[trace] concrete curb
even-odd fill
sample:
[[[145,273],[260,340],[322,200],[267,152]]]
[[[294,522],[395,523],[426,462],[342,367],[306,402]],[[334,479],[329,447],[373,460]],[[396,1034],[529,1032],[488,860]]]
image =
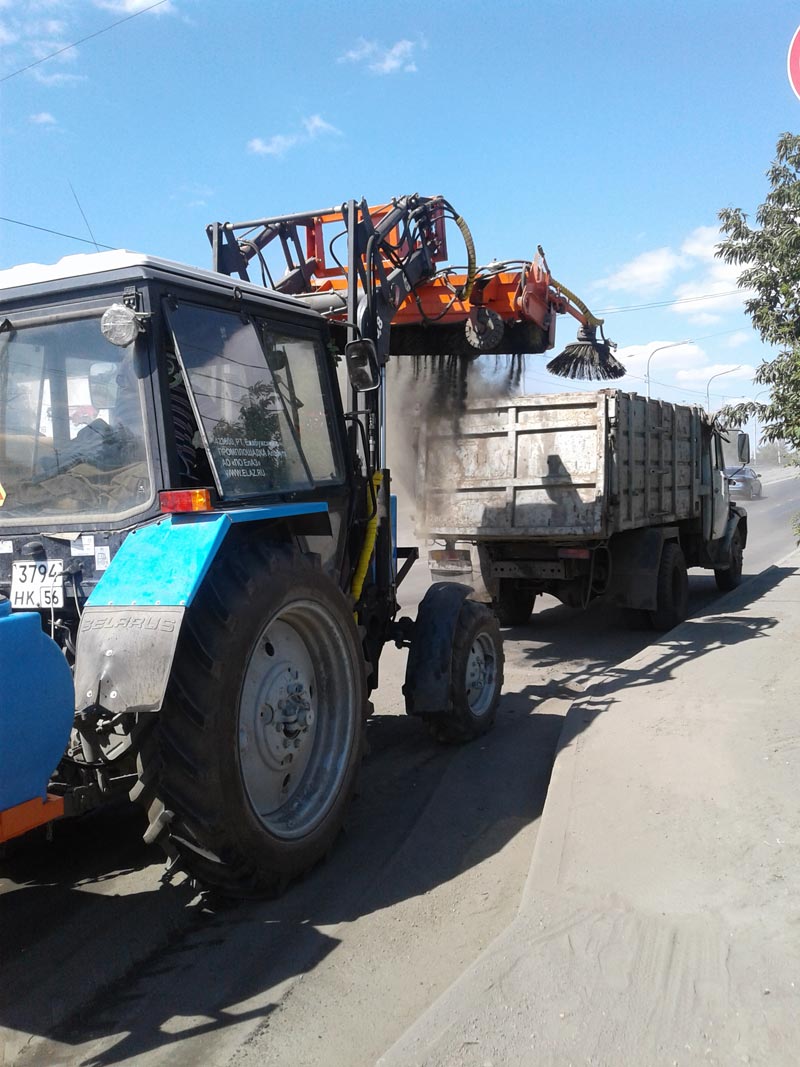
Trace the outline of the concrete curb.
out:
[[[592,679],[585,685],[583,694],[573,700],[565,715],[565,719],[557,745],[555,758],[529,872],[522,895],[518,914],[523,914],[534,902],[536,893],[554,893],[557,887],[570,814],[579,738],[586,724],[587,709],[583,706],[585,700],[604,684],[613,681],[610,675],[604,674]],[[714,602],[714,614],[718,615],[734,609],[737,601],[750,602],[759,585],[768,588],[771,583],[769,576],[777,568],[791,561],[800,567],[800,549],[796,549],[759,574],[746,579],[738,588],[727,593]],[[634,671],[652,658],[663,640],[669,636],[680,639],[683,623],[617,666],[615,670]]]
[[[378,1060],[378,1067],[432,1067],[547,1064],[582,1063],[738,1063],[742,1049],[751,1044],[755,1063],[793,1065],[796,1010],[794,991],[795,957],[785,946],[785,931],[773,942],[747,920],[729,926],[708,914],[686,914],[683,897],[668,915],[658,907],[637,905],[636,878],[630,900],[616,887],[616,865],[600,864],[598,882],[587,881],[581,863],[575,864],[576,802],[593,771],[590,756],[577,757],[588,723],[607,715],[599,729],[614,728],[614,711],[605,712],[604,684],[609,697],[662,662],[671,645],[704,643],[700,626],[730,625],[736,612],[752,615],[751,606],[781,587],[783,575],[774,573],[788,564],[797,576],[800,550],[796,550],[712,603],[709,614],[689,620],[620,664],[589,680],[578,697],[566,690],[549,698],[566,712],[538,833],[516,917]],[[761,1003],[781,968],[789,999],[772,996],[767,1009]],[[673,1049],[673,1030],[689,1012],[689,1037],[696,1035],[696,1046],[682,1037]],[[707,1059],[713,1041],[727,1042],[722,1058]],[[737,975],[737,988],[728,991],[729,967]],[[794,723],[790,714],[783,717],[794,740]],[[578,872],[574,885],[564,875]],[[794,906],[785,911],[793,922]]]

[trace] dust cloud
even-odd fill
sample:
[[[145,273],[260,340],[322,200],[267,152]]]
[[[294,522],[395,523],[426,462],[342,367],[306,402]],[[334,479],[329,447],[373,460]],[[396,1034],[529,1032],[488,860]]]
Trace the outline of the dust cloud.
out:
[[[416,529],[418,494],[424,490],[417,478],[418,443],[425,426],[433,419],[448,419],[456,433],[459,422],[469,403],[478,400],[501,400],[521,394],[524,388],[525,355],[482,355],[471,359],[458,356],[394,356],[387,366],[387,429],[388,463],[392,471],[393,490],[398,496],[398,532],[401,538],[410,536],[425,540],[428,531]]]

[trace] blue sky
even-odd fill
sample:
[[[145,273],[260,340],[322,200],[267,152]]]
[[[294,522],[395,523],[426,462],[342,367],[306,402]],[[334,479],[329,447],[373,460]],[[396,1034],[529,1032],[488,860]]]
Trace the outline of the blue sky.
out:
[[[661,346],[651,363],[652,395],[703,402],[711,374],[739,367],[710,384],[711,406],[759,392],[750,379],[764,351],[743,312],[733,273],[713,257],[718,209],[732,204],[752,213],[768,191],[765,176],[780,132],[799,128],[800,108],[786,77],[786,54],[800,14],[793,3],[687,2],[436,2],[168,0],[0,84],[0,215],[89,239],[73,188],[97,242],[209,266],[205,223],[322,208],[362,194],[376,203],[407,192],[443,193],[465,217],[475,237],[479,261],[530,257],[542,243],[554,275],[600,313],[632,374],[621,385],[643,392],[646,355]],[[150,5],[154,0],[0,0],[0,78]],[[28,261],[49,262],[91,246],[0,221],[0,268]],[[542,357],[529,359],[529,390],[573,388],[545,374]],[[556,347],[574,339],[571,321],[563,319]]]

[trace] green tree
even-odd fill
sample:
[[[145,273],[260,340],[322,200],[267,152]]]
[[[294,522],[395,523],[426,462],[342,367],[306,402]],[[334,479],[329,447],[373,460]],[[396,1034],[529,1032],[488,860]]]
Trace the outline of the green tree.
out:
[[[756,213],[754,227],[749,224],[747,215],[740,208],[728,208],[718,213],[724,238],[715,254],[727,263],[742,266],[738,284],[749,292],[745,308],[763,341],[779,349],[775,358],[761,363],[753,380],[770,388],[770,403],[747,402],[727,408],[724,413],[732,424],[739,425],[755,415],[762,425],[761,438],[767,441],[785,440],[795,449],[800,448],[800,136],[786,133],[778,140],[775,159],[767,173],[771,189]]]

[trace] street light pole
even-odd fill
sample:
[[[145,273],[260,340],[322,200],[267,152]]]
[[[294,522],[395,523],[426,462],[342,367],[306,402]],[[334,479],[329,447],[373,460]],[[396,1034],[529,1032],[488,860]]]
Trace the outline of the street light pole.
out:
[[[709,388],[712,381],[721,376],[731,373],[740,369],[741,364],[715,374],[710,377],[707,383],[706,390],[706,397],[707,401],[706,406],[706,410],[710,415],[710,395]]]
[[[691,343],[690,339],[680,341],[658,346],[651,351],[648,357],[645,376],[646,384],[646,394],[648,401],[650,398],[650,363],[654,354],[657,352],[667,348],[676,347]]]

